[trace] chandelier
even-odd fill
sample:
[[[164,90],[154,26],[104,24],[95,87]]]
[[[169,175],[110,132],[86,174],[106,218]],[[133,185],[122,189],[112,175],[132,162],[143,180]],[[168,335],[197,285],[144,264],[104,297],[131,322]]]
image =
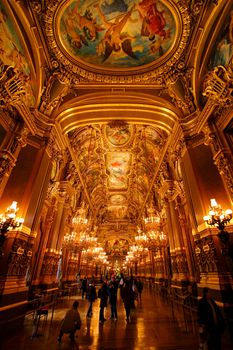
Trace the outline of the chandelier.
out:
[[[147,210],[147,215],[144,219],[145,225],[152,224],[157,224],[157,226],[160,222],[160,217],[157,213],[155,209],[152,207],[148,209]]]
[[[164,234],[162,230],[151,230],[147,232],[149,242],[149,246],[148,248],[152,250],[156,250],[166,245],[167,240],[167,236]]]
[[[139,234],[135,236],[135,240],[138,245],[140,246],[147,247],[149,242],[148,243],[148,238],[146,234],[142,232],[142,231],[139,227],[137,231],[138,233]]]
[[[12,230],[21,226],[24,221],[24,219],[20,217],[16,217],[17,211],[18,213],[17,202],[15,201],[13,201],[11,205],[7,208],[5,213],[4,214],[0,214],[0,244],[2,245],[4,242],[6,238],[6,233],[10,230]]]
[[[226,225],[231,221],[232,217],[232,211],[231,209],[223,210],[221,206],[222,205],[219,205],[215,199],[211,199],[210,202],[209,212],[208,215],[204,216],[203,218],[206,223],[210,226],[213,226],[218,228],[220,232],[219,237],[224,240],[228,240],[229,236],[228,232],[224,231]]]
[[[126,263],[131,263],[136,262],[141,258],[145,257],[148,253],[148,248],[141,245],[139,245],[135,244],[137,245],[132,245],[129,250],[126,256],[126,260],[125,258]]]
[[[97,242],[97,237],[95,237],[91,235],[86,232],[81,232],[80,235],[79,240],[80,244],[82,247],[82,249],[85,249],[90,248],[95,246]]]
[[[70,232],[72,233],[66,233],[64,237],[63,244],[66,247],[74,248],[74,249],[82,251],[89,249],[95,246],[97,242],[97,238],[88,234],[89,233],[84,232],[80,232],[79,234],[74,231]]]
[[[152,228],[148,228],[147,232],[143,233],[139,227],[138,231],[138,235],[135,236],[135,240],[138,246],[141,247],[147,248],[150,250],[157,250],[163,246],[165,246],[167,241],[167,237],[162,230],[160,226],[160,225],[155,224]]]
[[[73,216],[72,223],[75,225],[86,225],[88,224],[87,213],[87,209],[85,208],[85,204],[83,203],[81,207],[77,210],[77,214],[74,218]]]
[[[76,236],[77,236],[76,232],[71,231],[73,232],[70,233],[66,233],[64,237],[64,241],[63,241],[65,245],[70,245],[74,244],[75,240],[76,240]]]

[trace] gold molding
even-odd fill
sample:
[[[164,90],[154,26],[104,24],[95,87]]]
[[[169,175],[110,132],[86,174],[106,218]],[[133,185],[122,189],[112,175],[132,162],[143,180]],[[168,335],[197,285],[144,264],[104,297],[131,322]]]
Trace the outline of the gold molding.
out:
[[[117,92],[106,94],[106,93],[100,93],[89,94],[82,97],[76,98],[62,105],[61,108],[56,111],[56,123],[63,133],[68,133],[78,127],[90,124],[102,123],[105,124],[113,120],[120,120],[124,119],[126,122],[130,122],[134,124],[147,124],[156,126],[164,130],[169,134],[172,132],[179,119],[179,112],[175,109],[173,105],[159,97],[155,97],[151,95],[135,93],[115,93]]]

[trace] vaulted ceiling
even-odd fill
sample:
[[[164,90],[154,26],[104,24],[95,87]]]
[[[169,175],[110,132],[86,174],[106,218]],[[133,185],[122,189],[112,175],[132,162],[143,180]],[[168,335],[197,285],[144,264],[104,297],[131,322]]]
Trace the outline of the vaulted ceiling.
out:
[[[134,125],[119,121],[117,121],[107,124],[80,127],[69,133],[70,142],[76,158],[80,173],[92,204],[95,209],[99,223],[108,221],[125,220],[132,222],[136,222],[143,208],[144,202],[148,192],[152,184],[155,170],[167,140],[167,134],[161,129],[147,125]]]

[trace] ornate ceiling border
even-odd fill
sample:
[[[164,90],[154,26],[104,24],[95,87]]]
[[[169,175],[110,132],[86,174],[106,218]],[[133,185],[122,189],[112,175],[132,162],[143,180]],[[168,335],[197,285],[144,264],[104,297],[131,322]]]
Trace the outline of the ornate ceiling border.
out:
[[[60,44],[57,36],[56,19],[61,7],[64,6],[65,0],[52,2],[48,8],[44,18],[45,26],[45,32],[47,39],[48,45],[55,59],[52,63],[53,67],[63,66],[70,76],[74,84],[78,84],[89,81],[107,84],[133,84],[137,83],[144,84],[153,83],[160,84],[164,81],[165,75],[181,58],[188,43],[191,29],[191,19],[188,8],[188,5],[181,1],[168,0],[164,2],[173,13],[177,26],[177,36],[176,41],[169,53],[162,59],[141,67],[137,67],[123,70],[123,69],[114,70],[108,69],[102,69],[98,67],[93,68],[82,62],[74,62],[62,48]]]

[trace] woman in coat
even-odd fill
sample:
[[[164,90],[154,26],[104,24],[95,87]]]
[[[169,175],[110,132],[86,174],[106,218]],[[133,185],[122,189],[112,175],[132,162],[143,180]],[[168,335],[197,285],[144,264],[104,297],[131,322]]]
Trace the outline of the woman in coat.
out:
[[[74,338],[76,330],[81,328],[81,320],[80,315],[78,311],[79,302],[78,301],[74,301],[74,302],[71,309],[67,311],[67,312],[63,321],[62,322],[59,335],[57,339],[59,343],[60,342],[64,333],[68,333],[70,334],[69,336],[72,342],[73,341],[74,341],[75,338]]]

